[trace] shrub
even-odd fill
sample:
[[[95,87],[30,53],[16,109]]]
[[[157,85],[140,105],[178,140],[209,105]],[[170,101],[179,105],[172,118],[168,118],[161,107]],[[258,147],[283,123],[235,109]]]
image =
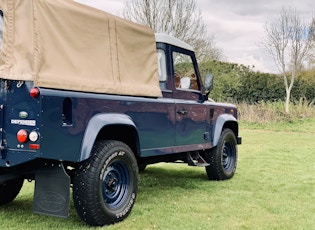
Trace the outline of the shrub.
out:
[[[208,73],[212,73],[214,76],[214,88],[210,94],[211,98],[217,101],[221,101],[237,103],[245,102],[251,104],[260,103],[261,101],[270,102],[284,101],[286,96],[283,80],[280,76],[273,74],[256,72],[252,69],[243,65],[216,61],[213,62],[200,63],[200,71],[202,76],[204,76]],[[291,101],[299,101],[301,97],[309,101],[315,100],[315,79],[314,75],[308,76],[314,72],[301,72],[300,76],[296,78],[294,86],[291,93]]]
[[[284,111],[284,104],[282,101],[270,102],[261,101],[257,103],[253,104],[243,103],[238,104],[239,118],[240,121],[244,122],[262,124],[274,123],[283,121],[290,122],[305,118],[315,118],[315,100],[311,101],[307,101],[304,97],[294,103],[291,103],[290,114],[286,114]]]

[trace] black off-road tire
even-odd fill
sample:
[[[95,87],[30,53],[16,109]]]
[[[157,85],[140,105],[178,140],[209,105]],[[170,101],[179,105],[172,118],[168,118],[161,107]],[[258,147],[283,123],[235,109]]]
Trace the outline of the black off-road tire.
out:
[[[3,205],[12,202],[16,197],[19,193],[23,185],[24,179],[25,178],[18,178],[14,179],[1,182],[0,183],[0,205]]]
[[[231,129],[224,129],[221,134],[218,144],[216,147],[206,152],[206,160],[210,165],[206,167],[206,171],[207,175],[210,180],[226,180],[232,178],[234,175],[236,170],[238,154],[236,137]]]
[[[100,141],[95,144],[93,148],[91,157],[80,165],[80,167],[76,169],[73,181],[73,197],[75,209],[82,220],[88,224],[94,226],[101,226],[116,223],[126,218],[130,213],[135,201],[137,193],[138,173],[138,168],[136,159],[131,149],[125,144],[119,141]]]

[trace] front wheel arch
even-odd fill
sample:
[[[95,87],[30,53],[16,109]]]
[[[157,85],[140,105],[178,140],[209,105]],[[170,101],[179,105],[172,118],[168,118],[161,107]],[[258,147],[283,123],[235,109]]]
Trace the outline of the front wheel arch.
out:
[[[238,136],[238,123],[235,117],[230,114],[221,114],[217,119],[216,124],[215,122],[215,127],[213,131],[213,135],[212,144],[214,147],[218,145],[219,139],[224,129],[229,129],[233,131],[236,137]]]

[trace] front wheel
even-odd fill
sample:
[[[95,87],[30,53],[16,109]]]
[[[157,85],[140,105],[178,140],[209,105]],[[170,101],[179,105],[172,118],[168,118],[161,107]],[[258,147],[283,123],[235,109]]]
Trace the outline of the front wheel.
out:
[[[236,170],[238,153],[237,150],[237,143],[235,135],[231,129],[224,129],[219,139],[218,145],[214,148],[206,152],[206,160],[210,165],[206,166],[206,170],[209,180],[226,180],[232,178],[234,175]]]
[[[137,162],[133,153],[127,145],[119,141],[101,141],[96,143],[93,148],[91,157],[87,160],[76,170],[73,182],[73,199],[76,210],[81,219],[90,225],[95,226],[101,226],[115,223],[124,219],[129,215],[136,199],[138,172]]]

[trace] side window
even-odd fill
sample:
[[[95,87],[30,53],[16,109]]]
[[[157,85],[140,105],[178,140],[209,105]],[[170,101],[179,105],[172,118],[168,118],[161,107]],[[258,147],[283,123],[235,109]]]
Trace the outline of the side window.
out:
[[[160,87],[162,89],[166,89],[167,87],[167,80],[166,63],[166,58],[164,50],[161,49],[157,49],[157,53],[158,67],[158,71]]]
[[[4,11],[0,10],[0,48],[2,44],[3,34],[3,29],[4,25],[3,12]]]
[[[190,56],[188,55],[175,52],[173,52],[174,70],[175,87],[178,89],[186,89],[199,90],[196,74],[192,60]]]

